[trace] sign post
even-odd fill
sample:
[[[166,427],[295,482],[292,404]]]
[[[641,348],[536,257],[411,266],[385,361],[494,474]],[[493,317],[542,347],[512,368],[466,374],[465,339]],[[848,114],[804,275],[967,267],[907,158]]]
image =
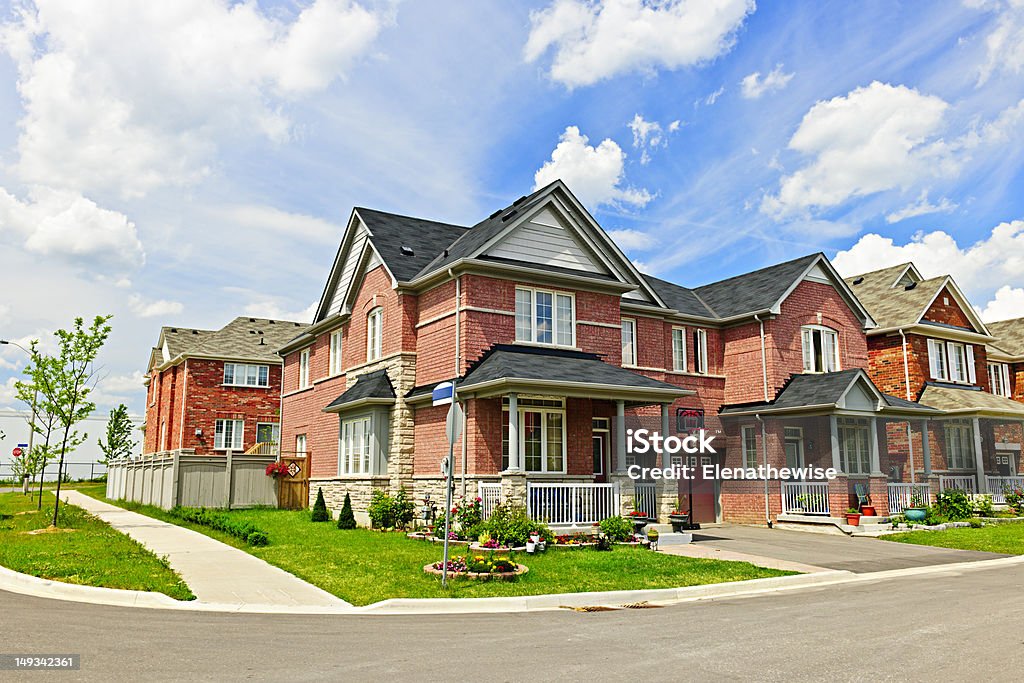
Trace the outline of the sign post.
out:
[[[463,410],[455,398],[455,388],[454,383],[444,383],[433,390],[434,405],[451,404],[446,419],[446,435],[449,447],[447,456],[442,462],[441,471],[445,478],[446,488],[446,497],[442,585],[446,588],[447,582],[449,555],[449,539],[450,535],[454,488],[453,465],[454,444],[458,439],[461,433],[463,418]],[[439,395],[439,389],[444,389]]]

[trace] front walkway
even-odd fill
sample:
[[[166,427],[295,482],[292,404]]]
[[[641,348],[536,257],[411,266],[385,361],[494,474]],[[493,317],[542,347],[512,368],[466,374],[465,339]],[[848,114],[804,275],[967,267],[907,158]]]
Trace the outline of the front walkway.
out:
[[[725,525],[694,532],[693,545],[714,550],[770,558],[822,568],[863,573],[994,559],[1008,556],[992,553],[942,548],[901,543],[861,537],[852,537],[737,525]],[[732,559],[716,554],[711,556],[722,559]]]
[[[252,555],[196,532],[102,502],[73,490],[61,491],[62,499],[85,510],[132,538],[160,557],[166,557],[172,568],[177,572],[201,602],[238,605],[297,606],[344,606],[348,603]]]

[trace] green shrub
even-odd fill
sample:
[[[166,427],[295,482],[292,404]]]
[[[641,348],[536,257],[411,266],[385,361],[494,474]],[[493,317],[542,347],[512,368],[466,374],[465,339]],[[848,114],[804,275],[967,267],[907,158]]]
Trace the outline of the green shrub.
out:
[[[337,525],[337,528],[342,529],[356,529],[356,523],[353,512],[349,493],[346,493],[342,508],[339,514]]]
[[[497,543],[503,546],[518,547],[525,545],[530,535],[536,529],[537,524],[529,518],[525,507],[509,503],[496,506],[489,519],[483,524],[484,528]]]
[[[246,541],[250,546],[259,547],[268,545],[268,537],[263,531],[252,531],[247,535]]]
[[[630,521],[620,516],[614,516],[605,519],[600,522],[600,529],[611,541],[618,542],[624,542],[630,540],[634,534],[634,526]]]
[[[995,513],[991,494],[986,494],[979,497],[975,503],[975,508],[978,515],[984,517],[993,517]]]
[[[178,507],[170,509],[169,514],[178,519],[201,526],[205,526],[223,532],[240,539],[253,546],[263,546],[268,545],[269,541],[267,534],[252,523],[234,519],[230,514],[204,508]]]
[[[959,489],[946,489],[937,495],[935,506],[937,513],[941,516],[951,520],[961,520],[969,518],[973,515],[973,507],[971,501],[966,492]]]
[[[408,495],[403,484],[400,488],[394,499],[393,509],[394,517],[394,526],[403,529],[408,528],[411,524],[415,515],[415,503]]]
[[[368,508],[368,514],[373,528],[384,529],[394,527],[394,499],[383,491],[378,489],[373,491],[371,495],[371,499]]]
[[[985,525],[981,520],[977,519],[970,519],[969,521],[970,527],[975,529],[981,528]]]
[[[1003,486],[1004,498],[1007,506],[1013,510],[1015,514],[1021,514],[1024,510],[1024,489],[1017,487]]]
[[[323,494],[322,488],[319,488],[316,500],[312,510],[311,521],[316,522],[323,522],[330,521],[331,518],[326,506],[325,500]]]

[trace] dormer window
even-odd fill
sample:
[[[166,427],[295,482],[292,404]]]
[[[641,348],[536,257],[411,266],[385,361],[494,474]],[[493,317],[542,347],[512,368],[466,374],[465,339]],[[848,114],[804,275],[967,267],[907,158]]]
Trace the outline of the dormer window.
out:
[[[838,342],[838,333],[830,328],[814,325],[801,328],[802,344],[803,372],[808,373],[825,373],[834,372],[839,369]]]

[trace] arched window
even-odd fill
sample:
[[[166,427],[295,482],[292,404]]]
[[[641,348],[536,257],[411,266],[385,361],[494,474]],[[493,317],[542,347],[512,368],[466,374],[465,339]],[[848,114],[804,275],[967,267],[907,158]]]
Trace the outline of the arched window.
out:
[[[382,354],[382,316],[383,310],[380,306],[370,311],[367,318],[367,362],[373,361],[379,359]]]

